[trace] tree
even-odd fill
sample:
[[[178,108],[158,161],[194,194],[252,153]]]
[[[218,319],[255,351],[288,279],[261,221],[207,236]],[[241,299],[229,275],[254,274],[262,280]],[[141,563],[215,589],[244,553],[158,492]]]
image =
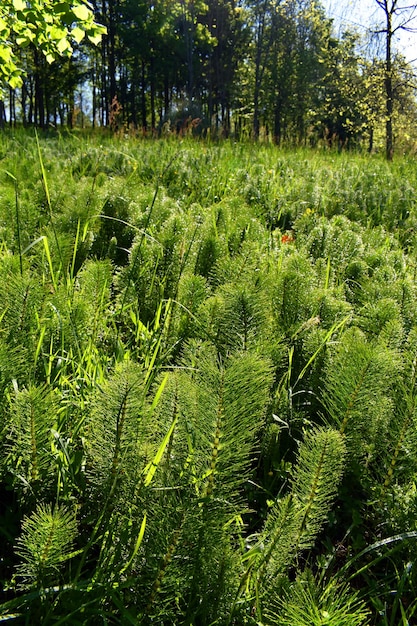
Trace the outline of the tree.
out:
[[[236,5],[235,0],[208,0],[208,14],[202,18],[208,27],[214,44],[206,58],[204,74],[206,78],[207,117],[217,134],[220,126],[223,136],[228,136],[231,125],[231,112],[235,104],[233,100],[236,92],[240,87],[240,81],[238,77],[239,65],[245,62],[247,48],[249,44],[249,29],[245,21],[245,13],[242,7]]]
[[[253,103],[253,136],[257,140],[262,125],[268,134],[271,128],[276,143],[287,138],[299,143],[305,141],[310,123],[311,112],[315,103],[314,99],[322,77],[326,70],[323,63],[323,57],[329,37],[330,22],[326,17],[322,8],[311,0],[299,0],[289,3],[282,1],[264,0],[258,2],[248,1],[252,34],[250,82],[252,86],[252,93],[250,99]]]
[[[329,38],[327,47],[323,55],[323,67],[327,70],[319,84],[313,117],[314,127],[319,137],[325,139],[329,145],[336,145],[340,148],[350,146],[362,138],[365,131],[369,132],[369,128],[375,121],[369,119],[371,103],[368,98],[367,86],[374,99],[377,93],[375,80],[371,85],[364,71],[362,58],[356,53],[357,36],[347,31],[340,39]]]
[[[29,3],[24,0],[2,0],[0,7],[0,83],[6,83],[12,88],[21,87],[24,70],[20,62],[16,49],[31,46],[42,52],[48,63],[52,63],[58,56],[71,56],[74,44],[79,43],[87,36],[92,43],[98,44],[106,31],[105,27],[95,22],[93,12],[88,3],[83,0],[72,0],[71,2],[63,0],[33,0]]]
[[[277,5],[269,0],[262,0],[262,2],[248,2],[252,15],[253,45],[254,82],[253,89],[253,134],[255,139],[259,139],[260,129],[260,121],[261,107],[260,103],[264,76],[270,58],[271,48],[276,33],[274,28],[275,24],[274,15],[278,9],[280,2]]]
[[[415,18],[417,9],[416,5],[407,1],[404,3],[399,0],[375,0],[376,4],[383,10],[385,25],[377,32],[384,35],[385,39],[385,98],[386,120],[386,156],[388,160],[392,160],[394,148],[393,133],[394,89],[393,84],[393,39],[396,33],[401,30],[411,31],[415,30],[412,25]]]
[[[331,22],[327,19],[321,6],[312,0],[298,0],[295,24],[295,44],[294,84],[293,119],[294,129],[291,134],[300,143],[306,140],[309,128],[311,124],[312,111],[315,107],[319,90],[327,71],[326,62],[326,50],[329,46]]]

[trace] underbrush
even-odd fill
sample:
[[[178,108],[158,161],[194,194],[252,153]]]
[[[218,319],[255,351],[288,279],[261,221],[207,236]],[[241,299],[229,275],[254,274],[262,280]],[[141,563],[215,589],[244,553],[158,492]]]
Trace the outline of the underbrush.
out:
[[[287,151],[268,146],[180,141],[144,141],[72,136],[39,138],[28,132],[0,136],[0,418],[1,430],[0,569],[3,586],[1,620],[24,624],[340,625],[395,625],[412,623],[416,610],[417,469],[416,404],[417,312],[415,239],[417,168],[406,158],[387,165],[381,158],[328,152]]]

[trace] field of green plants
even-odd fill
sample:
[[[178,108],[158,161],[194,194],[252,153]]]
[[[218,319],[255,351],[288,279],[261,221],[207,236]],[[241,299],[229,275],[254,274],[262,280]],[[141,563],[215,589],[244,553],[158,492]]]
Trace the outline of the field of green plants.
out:
[[[18,624],[67,625],[314,626],[404,626],[417,620],[417,287],[417,165],[405,156],[390,164],[375,156],[330,152],[288,151],[265,145],[169,140],[153,141],[78,135],[38,137],[32,132],[6,131],[0,135],[0,570],[2,585],[0,620]]]

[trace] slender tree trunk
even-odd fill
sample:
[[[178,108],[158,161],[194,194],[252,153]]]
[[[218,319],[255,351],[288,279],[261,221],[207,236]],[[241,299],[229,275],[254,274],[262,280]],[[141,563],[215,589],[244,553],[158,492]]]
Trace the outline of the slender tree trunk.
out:
[[[28,124],[31,125],[34,123],[34,102],[33,89],[33,85],[32,80],[30,86],[29,99],[28,120]]]
[[[369,136],[368,149],[368,153],[371,154],[373,150],[374,138],[374,130],[372,126],[369,130]]]
[[[393,31],[392,30],[392,14],[388,10],[386,14],[387,20],[386,45],[386,59],[385,78],[386,100],[386,157],[390,162],[393,158],[393,93],[392,70],[392,52],[391,47]]]
[[[27,125],[27,115],[26,106],[28,93],[27,88],[25,80],[22,85],[21,94],[21,102],[22,118],[23,126],[26,127]]]
[[[71,129],[74,127],[76,121],[75,116],[75,95],[73,90],[71,90],[68,95],[68,104],[69,102],[68,110],[67,126]]]
[[[147,129],[147,121],[146,98],[146,76],[145,63],[142,59],[141,88],[141,109],[142,127],[145,132]]]
[[[45,127],[48,127],[51,117],[51,100],[48,92],[46,90],[45,95]]]
[[[254,102],[253,123],[253,131],[255,140],[259,140],[260,126],[260,113],[259,108],[260,86],[260,79],[261,69],[260,65],[261,59],[261,42],[258,40],[257,53],[256,55],[255,70]]]
[[[80,119],[81,127],[83,130],[85,125],[84,122],[84,109],[83,94],[81,89],[79,94],[79,98],[80,106],[79,104],[80,112]]]
[[[165,75],[164,80],[164,113],[165,119],[167,119],[169,114],[170,104],[170,97],[169,80],[168,75]]]
[[[274,143],[279,146],[281,142],[282,131],[281,106],[279,102],[275,102],[274,113]]]
[[[101,90],[100,94],[101,108],[101,126],[107,126],[109,122],[109,107],[107,93],[107,75],[106,71],[107,63],[107,46],[104,37],[102,41],[101,56]]]
[[[99,83],[98,79],[99,75],[98,58],[95,52],[92,59],[91,77],[92,85],[92,128],[94,129],[96,126],[98,110],[98,101]]]
[[[109,102],[108,85],[108,75],[107,71],[108,65],[108,37],[103,37],[101,41],[101,88],[100,93],[101,115],[101,126],[106,126],[109,124],[110,112],[110,107],[111,99]],[[107,5],[105,0],[102,0],[102,19],[104,24],[108,27],[108,22]]]
[[[92,96],[92,126],[93,130],[95,128],[96,116],[97,112],[96,97],[96,93],[95,76],[95,72],[93,77]]]
[[[381,32],[385,34],[385,74],[384,78],[385,88],[385,109],[386,121],[385,125],[386,133],[386,157],[390,162],[393,158],[394,147],[393,134],[393,125],[394,95],[392,69],[392,40],[395,32],[402,29],[407,29],[408,20],[405,16],[403,21],[394,28],[393,19],[413,8],[412,3],[408,6],[404,7],[398,4],[398,0],[375,0],[377,5],[383,10],[385,17],[385,27]]]
[[[231,125],[230,106],[226,105],[225,104],[224,123],[224,134],[227,139],[230,135],[231,127]]]
[[[131,121],[135,130],[137,127],[137,120],[136,99],[136,90],[135,83],[136,82],[132,81],[129,95],[131,111]]]
[[[3,100],[0,100],[0,129],[3,129],[6,123],[6,118],[5,105]]]
[[[120,69],[119,90],[119,102],[121,106],[121,119],[122,123],[128,126],[129,122],[129,103],[127,95],[127,86],[128,82],[127,77],[127,69],[125,65],[122,65]]]
[[[115,13],[114,0],[110,0],[108,4],[109,10],[108,14],[109,18],[108,27],[108,61],[109,83],[109,99],[107,105],[109,108],[117,95],[116,74],[116,60],[115,51],[116,29],[116,18]]]
[[[211,128],[213,113],[213,82],[210,74],[210,76],[208,89],[207,102],[207,117],[209,121]]]
[[[16,97],[14,89],[13,90],[10,86],[9,91],[9,125],[12,126],[16,126],[16,107],[15,103]]]
[[[151,119],[151,132],[153,133],[155,129],[156,125],[155,97],[155,77],[154,58],[152,54],[150,62],[150,97]]]
[[[275,34],[272,25],[269,30],[268,41],[265,40],[267,29],[267,19],[270,6],[266,0],[263,5],[259,10],[263,12],[258,16],[258,20],[256,38],[255,73],[253,123],[253,133],[255,140],[259,140],[260,128],[260,99],[262,83],[266,67],[270,54],[271,47]]]
[[[34,63],[35,67],[34,76],[34,89],[35,111],[35,124],[38,124],[40,128],[45,128],[45,109],[42,70],[42,60],[40,55],[36,49],[34,49]]]
[[[184,31],[187,63],[187,83],[188,99],[191,104],[194,94],[194,56],[193,52],[194,48],[194,16],[193,5],[192,3],[186,7],[185,2],[183,4]],[[186,12],[188,7],[189,14]]]

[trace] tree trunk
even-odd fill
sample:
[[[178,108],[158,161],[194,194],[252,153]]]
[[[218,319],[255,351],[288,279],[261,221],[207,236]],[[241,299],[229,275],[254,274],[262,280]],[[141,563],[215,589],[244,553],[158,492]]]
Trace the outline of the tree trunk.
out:
[[[165,120],[167,120],[169,115],[170,107],[170,97],[169,80],[168,75],[165,75],[164,80],[164,114]]]
[[[155,79],[154,58],[152,54],[150,62],[150,97],[151,119],[151,133],[155,132],[156,122],[155,99]]]
[[[21,94],[21,102],[22,120],[23,126],[26,127],[27,125],[27,116],[26,105],[28,93],[27,88],[25,80],[22,85]]]
[[[101,87],[100,94],[101,116],[101,126],[106,126],[109,124],[110,114],[110,107],[111,99],[109,102],[108,85],[108,76],[107,72],[108,62],[108,44],[107,37],[103,37],[101,41]],[[108,20],[106,0],[102,0],[102,17],[103,23],[107,25]]]
[[[388,10],[386,14],[387,20],[386,45],[386,59],[385,78],[386,100],[386,156],[387,160],[392,161],[393,157],[393,96],[392,71],[392,56],[391,45],[393,32],[392,31],[392,14]]]
[[[9,90],[9,124],[12,128],[12,126],[16,126],[16,103],[15,105],[16,97],[15,90],[10,87]]]
[[[41,129],[45,128],[45,110],[42,69],[42,58],[36,49],[34,49],[34,63],[35,67],[34,76],[34,86],[35,112],[34,119],[35,117],[35,122]]]
[[[145,132],[147,129],[147,121],[146,98],[146,80],[145,63],[142,59],[141,90],[141,109],[142,127]]]
[[[274,143],[279,146],[281,143],[282,129],[281,108],[280,103],[276,102],[274,110]]]
[[[259,107],[260,85],[260,71],[261,51],[260,46],[262,42],[258,41],[258,46],[256,58],[255,71],[254,101],[253,124],[253,132],[255,140],[259,139],[260,127],[260,123],[259,114],[260,116]]]
[[[116,38],[116,26],[115,19],[116,21],[114,6],[114,0],[110,0],[108,4],[109,9],[108,16],[108,61],[109,83],[109,99],[106,106],[109,108],[113,102],[115,97],[117,97],[116,76],[115,40]]]
[[[3,129],[5,125],[6,121],[5,105],[3,100],[0,100],[0,129]]]
[[[373,150],[374,138],[374,129],[372,126],[369,130],[369,136],[368,149],[368,153],[371,154]]]
[[[271,6],[267,0],[265,0],[262,7],[258,8],[260,12],[257,17],[256,36],[255,74],[254,94],[253,125],[253,133],[255,140],[259,140],[260,128],[260,98],[263,79],[266,67],[270,54],[271,46],[275,35],[273,26],[270,23],[268,39],[266,40],[268,16],[270,16],[270,12]]]
[[[131,117],[129,121],[132,123],[134,129],[138,128],[137,127],[137,120],[136,99],[136,92],[135,83],[136,82],[132,81],[129,95],[130,101]]]
[[[34,105],[33,88],[33,84],[31,80],[29,98],[28,120],[28,124],[31,125],[34,123]]]

